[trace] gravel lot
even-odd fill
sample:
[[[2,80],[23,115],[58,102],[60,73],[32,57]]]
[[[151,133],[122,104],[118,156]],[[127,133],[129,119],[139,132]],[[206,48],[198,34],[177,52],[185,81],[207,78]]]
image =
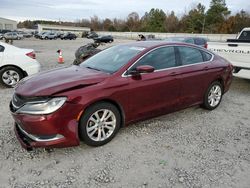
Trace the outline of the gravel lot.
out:
[[[208,111],[195,107],[138,123],[122,129],[110,143],[98,148],[89,147],[83,143],[78,147],[62,149],[54,149],[49,152],[42,149],[36,149],[30,153],[22,149],[13,132],[13,121],[9,112],[8,105],[14,89],[0,88],[1,106],[0,113],[1,117],[0,128],[0,187],[115,187],[150,187],[154,188],[177,187],[245,187],[250,188],[250,81],[235,78],[230,90],[224,97],[220,106],[215,111]],[[91,41],[86,39],[78,39],[74,41],[63,41],[59,40],[43,41],[32,39],[13,42],[15,46],[36,49],[38,61],[42,64],[42,71],[63,65],[57,65],[57,50],[62,49],[64,58],[67,66],[73,62],[75,50],[80,46]],[[124,40],[116,40],[112,45],[116,43],[127,42]]]

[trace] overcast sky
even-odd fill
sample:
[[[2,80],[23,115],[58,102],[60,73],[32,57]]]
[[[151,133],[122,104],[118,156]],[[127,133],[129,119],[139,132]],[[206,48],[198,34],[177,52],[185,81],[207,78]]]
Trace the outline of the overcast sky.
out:
[[[38,0],[0,0],[0,17],[3,17],[13,19],[20,21],[28,19],[34,20],[35,19],[60,20],[63,21],[74,21],[78,19],[86,18],[90,18],[91,16],[96,15],[101,18],[126,18],[129,13],[134,11],[138,12],[140,16],[143,16],[145,12],[150,10],[152,8],[160,8],[167,12],[174,10],[178,16],[182,15],[186,11],[199,2],[203,3],[208,9],[210,0],[197,1],[195,0]],[[250,0],[227,0],[226,2],[229,8],[232,12],[236,12],[242,9],[250,11]]]

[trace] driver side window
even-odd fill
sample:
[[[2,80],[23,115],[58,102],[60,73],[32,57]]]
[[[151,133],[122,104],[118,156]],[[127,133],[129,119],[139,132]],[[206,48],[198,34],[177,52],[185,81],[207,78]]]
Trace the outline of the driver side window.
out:
[[[133,70],[137,67],[143,65],[149,65],[155,68],[155,70],[159,70],[168,68],[175,67],[176,66],[176,62],[175,53],[174,47],[163,47],[153,51],[146,55],[135,64],[131,69],[132,70]]]
[[[3,48],[5,47],[0,45],[0,52],[3,52],[5,48]]]

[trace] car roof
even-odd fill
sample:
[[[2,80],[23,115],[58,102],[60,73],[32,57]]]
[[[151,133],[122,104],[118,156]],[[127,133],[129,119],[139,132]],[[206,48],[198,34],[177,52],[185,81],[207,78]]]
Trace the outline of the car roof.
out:
[[[175,36],[173,37],[168,37],[165,39],[202,39],[206,40],[206,38],[205,37],[201,37],[193,36],[195,37],[191,36]]]
[[[131,46],[136,47],[142,47],[147,49],[152,48],[158,47],[166,45],[183,45],[192,47],[196,47],[197,49],[197,45],[195,45],[188,43],[180,42],[176,42],[160,41],[137,41],[139,42],[135,42],[124,44],[123,45]]]

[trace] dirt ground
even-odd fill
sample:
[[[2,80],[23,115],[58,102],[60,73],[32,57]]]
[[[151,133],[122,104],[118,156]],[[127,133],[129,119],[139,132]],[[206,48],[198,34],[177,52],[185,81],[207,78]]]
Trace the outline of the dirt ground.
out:
[[[221,104],[215,111],[207,111],[198,107],[191,108],[131,125],[120,130],[116,137],[109,143],[101,147],[90,147],[82,143],[79,147],[60,149],[54,149],[49,152],[39,148],[29,152],[21,148],[13,132],[13,121],[8,108],[13,89],[0,88],[0,114],[1,118],[0,125],[0,187],[32,188],[41,187],[115,187],[141,188],[192,187],[225,187],[246,188],[250,187],[250,81],[235,78],[229,92],[225,94]],[[35,49],[37,57],[42,66],[42,70],[46,70],[61,66],[57,64],[57,50],[62,49],[65,61],[65,65],[69,65],[73,62],[75,49],[91,41],[87,39],[78,39],[74,41],[69,41],[54,40],[42,41],[35,39],[28,39],[19,41],[14,41],[14,45],[21,47]],[[101,47],[102,48],[119,43],[128,41],[122,40],[115,40],[115,42]]]

